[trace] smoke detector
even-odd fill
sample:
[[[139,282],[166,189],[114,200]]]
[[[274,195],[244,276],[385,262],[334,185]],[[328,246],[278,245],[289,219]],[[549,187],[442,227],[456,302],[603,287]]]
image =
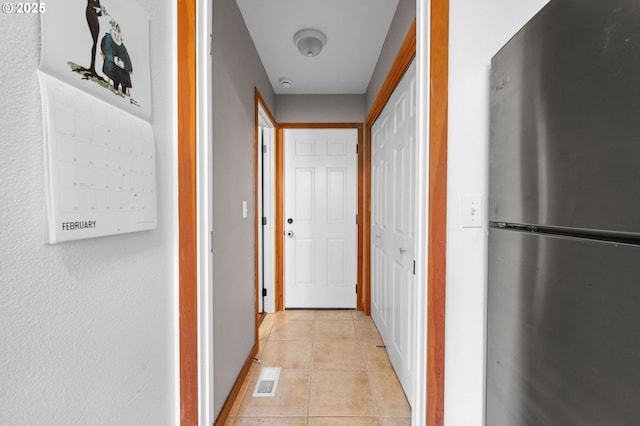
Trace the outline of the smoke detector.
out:
[[[291,79],[282,77],[284,78],[280,78],[279,81],[280,85],[284,88],[289,88],[293,86],[293,82]]]

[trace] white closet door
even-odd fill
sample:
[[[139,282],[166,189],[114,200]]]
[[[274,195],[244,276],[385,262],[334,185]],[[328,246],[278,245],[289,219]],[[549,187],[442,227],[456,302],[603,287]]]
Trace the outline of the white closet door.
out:
[[[284,228],[285,308],[356,308],[357,246],[357,129],[284,129]]]
[[[372,128],[372,168],[371,239],[371,310],[373,319],[381,334],[394,368],[407,396],[411,399],[413,394],[413,367],[411,360],[415,322],[415,315],[412,302],[415,296],[414,254],[415,234],[415,173],[414,158],[416,151],[415,62],[408,69]]]

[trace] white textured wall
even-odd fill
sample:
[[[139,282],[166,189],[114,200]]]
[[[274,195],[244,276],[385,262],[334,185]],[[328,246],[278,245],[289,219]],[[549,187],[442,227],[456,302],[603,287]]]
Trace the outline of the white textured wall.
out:
[[[40,25],[38,16],[0,14],[0,23],[3,33],[0,52],[4,64],[0,67],[0,201],[0,409],[0,425],[174,425],[177,418],[175,372],[176,211],[176,163],[173,119],[174,114],[172,38],[174,17],[171,4],[137,0],[151,15],[151,53],[153,101],[153,121],[157,152],[159,228],[152,231],[51,245],[45,244],[45,196],[44,191],[42,118],[37,70],[40,53]]]
[[[487,200],[487,169],[489,98],[489,71],[491,58],[548,0],[513,1],[509,0],[450,0],[450,10],[449,97],[447,255],[446,331],[445,360],[445,425],[450,426],[472,426],[484,424],[484,381],[486,294],[486,245],[487,229],[462,229],[461,224],[461,199],[464,194],[481,194]]]

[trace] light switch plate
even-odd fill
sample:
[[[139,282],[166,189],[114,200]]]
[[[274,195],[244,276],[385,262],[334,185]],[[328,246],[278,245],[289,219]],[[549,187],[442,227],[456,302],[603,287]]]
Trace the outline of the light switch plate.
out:
[[[482,196],[477,194],[467,194],[462,197],[462,228],[475,228],[482,227]]]

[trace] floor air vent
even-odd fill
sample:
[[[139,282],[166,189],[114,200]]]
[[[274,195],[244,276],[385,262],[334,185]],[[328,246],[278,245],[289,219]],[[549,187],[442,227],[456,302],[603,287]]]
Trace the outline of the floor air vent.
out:
[[[253,397],[273,397],[276,391],[281,370],[281,367],[262,367],[260,374],[253,393]]]

